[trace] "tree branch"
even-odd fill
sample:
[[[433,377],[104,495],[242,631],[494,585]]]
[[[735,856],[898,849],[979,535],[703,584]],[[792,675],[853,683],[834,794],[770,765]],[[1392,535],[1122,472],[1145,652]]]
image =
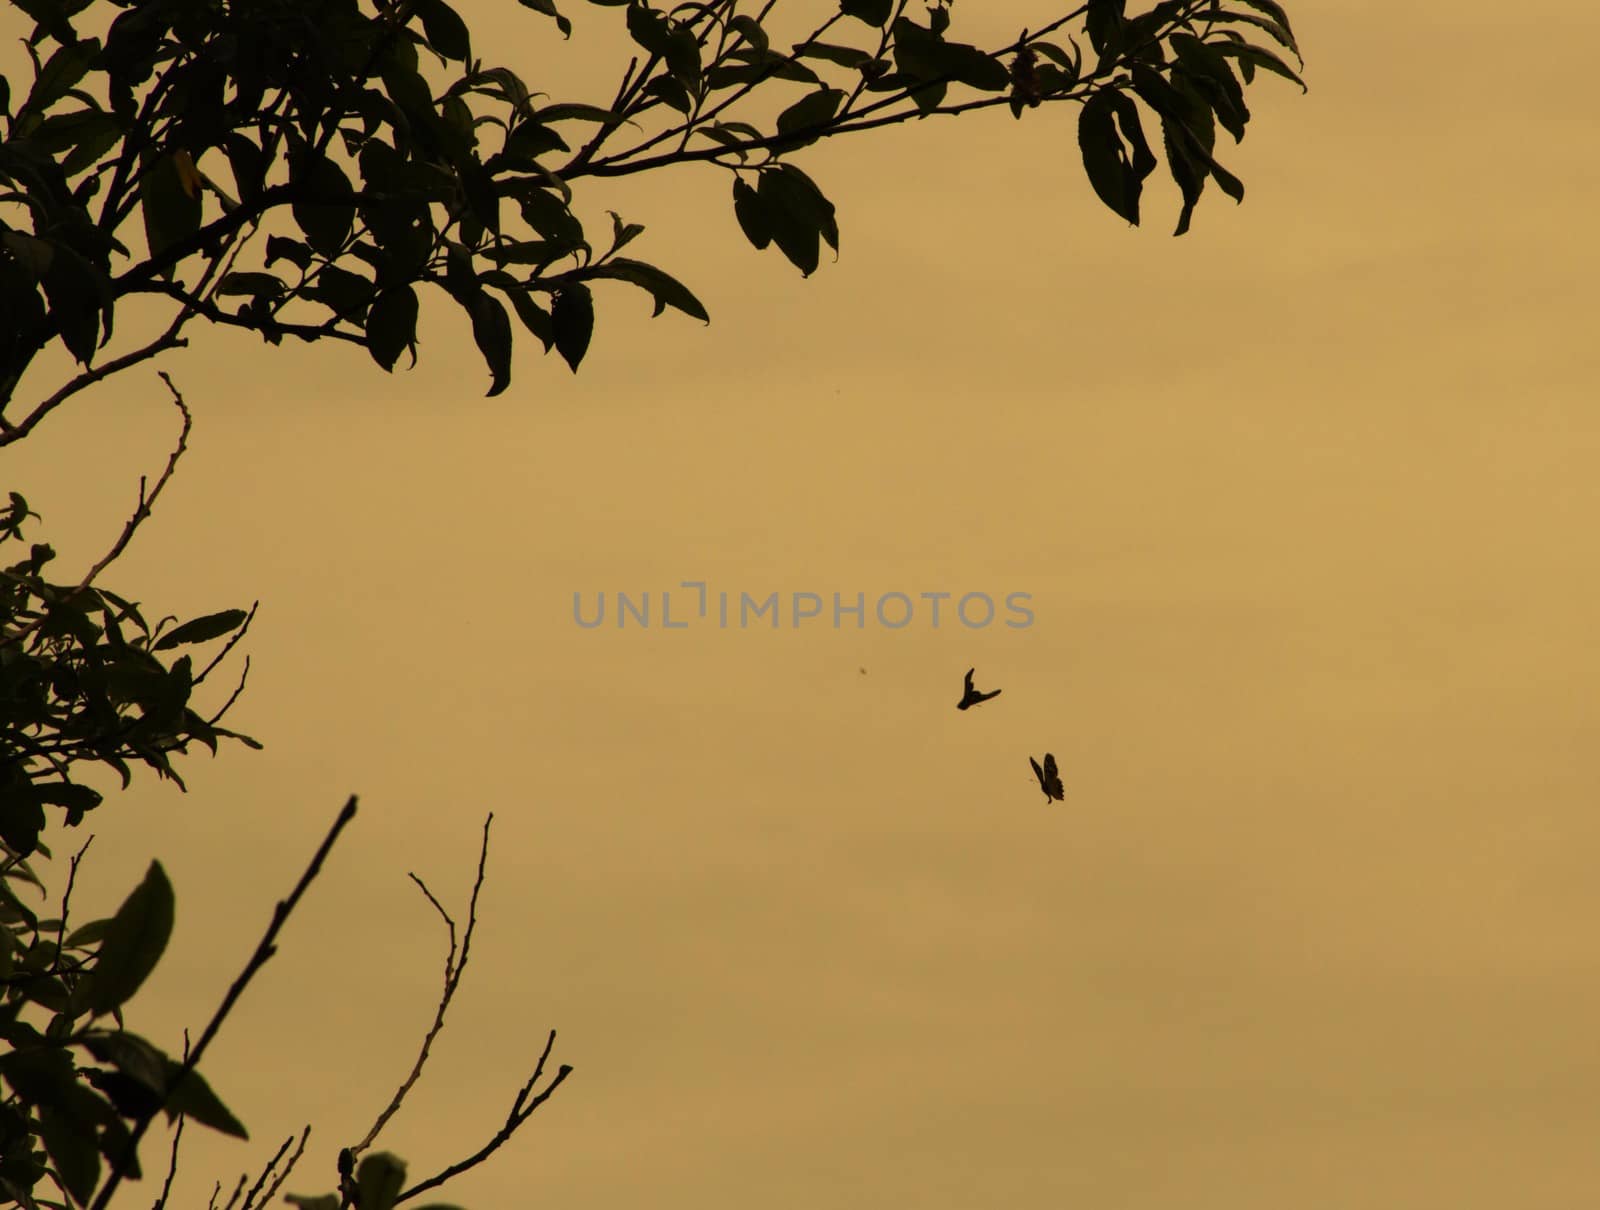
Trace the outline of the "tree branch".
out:
[[[268,927],[242,972],[230,987],[197,1043],[173,1077],[168,1088],[168,1096],[196,1069],[202,1056],[250,982],[276,951],[275,941],[284,924],[320,870],[339,835],[356,814],[357,800],[352,794],[342,809],[288,898],[276,904]],[[105,1184],[91,1205],[91,1210],[104,1210],[134,1158],[138,1144],[155,1114],[139,1119]]]
[[[396,1199],[397,1204],[438,1186],[481,1163],[509,1139],[554,1092],[573,1070],[568,1064],[560,1066],[553,1080],[543,1092],[529,1102],[528,1095],[540,1078],[556,1037],[556,1032],[552,1029],[533,1073],[515,1098],[505,1123],[478,1152],[402,1192]]]
[[[493,817],[492,811],[485,820],[476,879],[470,898],[468,922],[463,935],[459,964],[456,960],[456,938],[455,923],[424,883],[413,872],[409,875],[446,923],[449,935],[449,951],[446,959],[443,992],[433,1021],[422,1042],[419,1053],[410,1072],[362,1140],[348,1149],[352,1160],[373,1143],[385,1125],[400,1108],[405,1098],[418,1080],[429,1057],[432,1043],[443,1028],[446,1014],[464,972],[476,923],[476,907],[484,879],[490,827]]]

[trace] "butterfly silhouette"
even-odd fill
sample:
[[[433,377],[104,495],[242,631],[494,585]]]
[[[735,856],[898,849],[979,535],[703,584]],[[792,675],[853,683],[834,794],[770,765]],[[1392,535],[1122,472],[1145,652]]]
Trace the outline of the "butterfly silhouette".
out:
[[[1030,756],[1030,764],[1048,803],[1050,800],[1064,801],[1064,788],[1058,773],[1057,764],[1053,754],[1045,753],[1043,768]]]
[[[988,700],[1000,694],[1003,690],[997,690],[987,693],[982,693],[976,690],[973,683],[975,669],[969,669],[965,676],[963,697],[957,705],[958,709],[964,711],[975,705]]]

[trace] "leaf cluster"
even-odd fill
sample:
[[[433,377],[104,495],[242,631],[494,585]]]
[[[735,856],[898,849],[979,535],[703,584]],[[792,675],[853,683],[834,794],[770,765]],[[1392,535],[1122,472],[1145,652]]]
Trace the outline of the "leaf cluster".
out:
[[[25,90],[0,83],[0,309],[15,319],[0,336],[0,444],[15,439],[72,391],[176,344],[191,318],[247,328],[268,341],[338,339],[361,345],[385,371],[418,352],[422,289],[436,289],[462,311],[489,371],[491,395],[509,386],[514,322],[576,369],[588,351],[595,321],[593,282],[615,279],[647,292],[658,315],[670,308],[706,321],[706,307],[673,275],[620,252],[645,230],[611,212],[610,232],[597,239],[576,206],[576,182],[701,161],[730,173],[737,224],[756,248],[777,247],[804,275],[816,270],[821,242],[839,250],[835,205],[788,157],[818,140],[918,118],[1006,105],[1014,115],[1057,101],[1082,105],[1078,143],[1092,187],[1113,211],[1137,223],[1140,187],[1157,161],[1143,134],[1137,101],[1159,117],[1167,163],[1183,195],[1182,232],[1208,178],[1237,199],[1243,188],[1212,156],[1216,124],[1240,138],[1249,115],[1242,92],[1259,68],[1299,81],[1278,54],[1247,39],[1256,34],[1297,54],[1286,12],[1273,0],[1167,0],[1132,16],[1122,0],[1094,0],[1004,47],[984,48],[952,37],[950,0],[910,14],[908,0],[844,0],[801,42],[779,46],[766,23],[772,6],[749,0],[697,0],[659,8],[644,0],[588,0],[617,14],[636,50],[610,103],[550,101],[509,68],[478,59],[466,21],[444,0],[277,0],[247,4],[194,0],[9,0],[32,18],[33,81]],[[14,425],[2,412],[36,353],[58,340],[86,371]],[[176,309],[166,333],[143,347],[96,365],[112,338],[118,307],[133,295],[165,297]],[[553,0],[520,0],[569,35],[575,26]],[[117,7],[103,38],[80,35],[75,22]],[[1065,29],[1081,16],[1088,52]]]
[[[215,753],[220,739],[230,738],[258,748],[256,741],[219,724],[234,698],[208,717],[196,710],[192,695],[246,631],[251,614],[236,608],[178,623],[169,617],[148,623],[137,604],[104,587],[58,584],[46,574],[56,554],[48,544],[24,542],[23,527],[32,514],[22,495],[12,492],[0,516],[0,550],[26,548],[26,555],[0,567],[0,840],[9,852],[24,859],[36,849],[48,806],[63,809],[67,826],[75,826],[102,801],[102,794],[79,779],[82,767],[106,766],[127,786],[133,764],[142,764],[183,787],[171,758],[196,743]],[[199,668],[187,649],[226,637],[227,643]]]
[[[154,969],[168,942],[174,920],[174,894],[160,863],[155,863],[113,916],[69,929],[66,900],[58,917],[43,919],[16,892],[24,885],[44,890],[28,861],[7,849],[0,879],[0,1196],[23,1205],[50,1204],[34,1191],[46,1177],[75,1204],[87,1204],[109,1169],[139,1176],[134,1144],[142,1124],[161,1111],[172,1121],[182,1116],[243,1139],[246,1131],[193,1068],[168,1056],[149,1041],[123,1027],[121,1009]],[[38,844],[35,851],[48,859],[50,850]]]

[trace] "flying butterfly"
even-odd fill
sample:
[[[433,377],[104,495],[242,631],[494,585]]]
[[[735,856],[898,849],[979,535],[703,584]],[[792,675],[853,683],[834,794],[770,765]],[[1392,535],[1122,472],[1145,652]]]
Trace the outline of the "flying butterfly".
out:
[[[1058,767],[1053,754],[1045,753],[1043,768],[1031,755],[1029,759],[1030,764],[1048,803],[1050,800],[1064,801],[1064,788],[1058,773]]]

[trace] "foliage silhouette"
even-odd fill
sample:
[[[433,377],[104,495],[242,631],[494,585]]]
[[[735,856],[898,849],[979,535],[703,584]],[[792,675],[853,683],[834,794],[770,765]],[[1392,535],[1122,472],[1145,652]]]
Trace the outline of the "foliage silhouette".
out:
[[[475,55],[470,27],[445,0],[8,0],[28,21],[29,80],[0,79],[0,444],[20,442],[60,406],[100,382],[187,345],[194,320],[246,329],[268,342],[333,340],[359,346],[385,371],[418,356],[422,287],[435,288],[462,310],[497,395],[511,383],[515,323],[576,370],[589,352],[604,281],[644,290],[655,308],[710,320],[691,288],[655,264],[625,255],[645,229],[612,211],[597,236],[578,211],[601,180],[697,163],[728,174],[734,222],[756,250],[775,248],[806,277],[841,243],[834,203],[795,160],[816,142],[912,120],[1006,106],[1015,118],[1050,105],[1076,104],[1078,149],[1092,190],[1114,214],[1137,225],[1143,184],[1160,162],[1144,130],[1152,118],[1182,203],[1175,234],[1185,233],[1208,180],[1238,201],[1244,186],[1215,159],[1217,125],[1239,141],[1251,116],[1243,92],[1261,70],[1303,84],[1284,56],[1300,56],[1286,11],[1276,0],[1166,0],[1131,15],[1124,0],[1091,0],[990,50],[952,38],[951,0],[838,0],[801,41],[777,45],[770,0],[697,0],[664,9],[643,0],[591,0],[637,47],[609,101],[553,101]],[[245,1130],[196,1070],[209,1043],[274,950],[274,938],[356,809],[348,802],[197,1042],[178,1061],[124,1026],[123,1011],[163,956],[177,900],[158,862],[110,918],[69,926],[72,893],[88,844],[71,857],[58,916],[42,918],[23,898],[47,891],[33,864],[54,856],[40,838],[52,806],[74,828],[104,800],[82,775],[110,769],[125,787],[139,764],[182,785],[174,759],[227,739],[260,746],[221,724],[245,684],[208,712],[194,695],[247,633],[255,607],[149,624],[139,605],[97,583],[146,521],[185,448],[191,413],[167,378],[184,426],[171,458],[106,555],[74,583],[46,576],[55,551],[38,541],[0,572],[0,1195],[25,1206],[107,1205],[123,1179],[141,1175],[136,1146],[159,1113],[176,1122],[159,1207],[166,1205],[187,1120],[242,1137]],[[301,1207],[389,1210],[485,1160],[518,1130],[572,1070],[563,1064],[538,1092],[555,1039],[552,1033],[502,1125],[478,1151],[407,1187],[404,1162],[370,1147],[414,1086],[466,967],[488,847],[488,821],[464,932],[418,879],[450,933],[442,996],[412,1069],[364,1139],[340,1151],[335,1194],[288,1199]],[[227,1205],[249,1209],[271,1201],[303,1153],[310,1128],[282,1144],[248,1188],[242,1176]],[[0,547],[22,543],[33,514],[19,492],[0,511]],[[27,380],[58,348],[79,368],[52,390]],[[129,305],[162,321],[155,336],[113,339]],[[553,0],[519,0],[566,38],[575,27]],[[1050,755],[1038,775],[1048,798],[1062,796]]]
[[[1144,134],[1140,103],[1158,120],[1168,167],[1184,198],[1176,232],[1185,232],[1208,179],[1238,201],[1244,186],[1214,158],[1216,125],[1240,140],[1250,116],[1242,90],[1260,68],[1300,82],[1282,55],[1299,53],[1285,10],[1274,0],[1164,0],[1145,14],[1127,15],[1123,0],[1094,0],[989,51],[951,38],[951,0],[934,0],[920,21],[905,0],[844,0],[800,42],[778,47],[749,0],[696,0],[664,12],[640,0],[588,0],[615,9],[637,49],[609,103],[543,102],[513,70],[475,58],[469,27],[444,0],[276,0],[253,5],[204,0],[10,0],[31,18],[32,85],[0,92],[7,132],[0,159],[0,310],[16,319],[0,340],[0,444],[19,439],[63,401],[95,382],[181,344],[193,318],[249,329],[276,345],[286,336],[360,344],[385,371],[418,352],[419,286],[438,288],[463,310],[497,395],[511,382],[514,313],[521,326],[576,370],[588,350],[596,317],[591,286],[608,278],[646,291],[658,315],[669,307],[705,321],[708,312],[684,283],[656,266],[621,254],[645,229],[610,211],[610,229],[597,239],[577,213],[575,184],[699,162],[729,174],[737,223],[758,250],[774,245],[805,275],[817,269],[822,243],[839,250],[835,205],[793,158],[814,142],[938,114],[1079,104],[1078,142],[1091,187],[1112,211],[1137,224],[1143,183],[1158,162]],[[4,414],[35,355],[58,341],[84,370],[15,420]],[[103,361],[121,303],[168,303],[171,320],[157,337]],[[551,0],[521,0],[570,35],[573,26]],[[1065,30],[1082,17],[1087,48]],[[103,36],[81,34],[76,23],[105,25]]]

